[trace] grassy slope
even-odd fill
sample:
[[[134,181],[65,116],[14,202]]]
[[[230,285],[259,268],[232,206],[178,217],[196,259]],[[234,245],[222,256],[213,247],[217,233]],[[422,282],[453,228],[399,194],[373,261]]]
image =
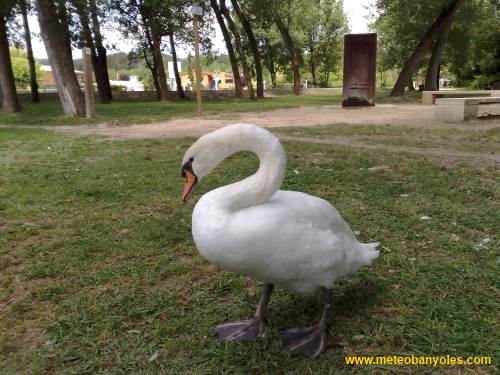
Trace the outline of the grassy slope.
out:
[[[60,104],[56,99],[35,104],[28,101],[22,103],[23,111],[17,114],[8,114],[0,112],[0,125],[75,125],[79,124],[111,122],[118,124],[143,123],[167,120],[178,117],[190,117],[195,115],[196,107],[196,101],[184,101],[174,100],[166,102],[132,100],[128,101],[115,101],[108,105],[98,104],[96,110],[97,115],[95,119],[89,120],[84,117],[65,117]],[[229,112],[240,112],[259,111],[306,106],[339,105],[343,99],[337,95],[327,95],[291,96],[287,95],[267,98],[256,102],[251,102],[247,99],[240,100],[236,99],[204,99],[204,108],[205,114],[217,114]],[[386,102],[416,101],[418,96],[412,93],[403,98],[387,98],[387,91],[378,94],[378,100]]]
[[[269,334],[264,340],[250,343],[220,343],[214,338],[212,327],[225,320],[246,318],[252,314],[259,295],[258,284],[244,276],[228,273],[209,265],[198,255],[190,235],[190,216],[193,205],[203,192],[246,176],[258,167],[256,159],[243,154],[232,157],[200,184],[190,203],[183,205],[179,198],[182,182],[178,174],[180,158],[192,140],[152,140],[111,142],[95,137],[73,137],[30,129],[0,129],[0,373],[159,373],[174,374],[268,373],[279,374],[401,373],[402,369],[347,368],[343,363],[344,354],[413,354],[497,355],[498,343],[496,287],[498,281],[495,225],[499,222],[497,169],[478,171],[464,167],[446,168],[416,156],[293,142],[284,143],[290,160],[284,188],[308,192],[330,200],[365,242],[380,240],[384,248],[372,269],[364,269],[336,284],[329,351],[316,362],[287,355],[281,352],[279,330],[311,323],[321,309],[316,299],[300,297],[278,290],[271,301]],[[485,237],[493,238],[488,248],[476,252],[472,247]],[[372,173],[366,168],[385,164],[391,169]],[[494,369],[482,368],[469,373],[493,373]],[[148,363],[148,358],[157,350],[158,359]],[[431,221],[419,220],[420,215],[431,215]]]

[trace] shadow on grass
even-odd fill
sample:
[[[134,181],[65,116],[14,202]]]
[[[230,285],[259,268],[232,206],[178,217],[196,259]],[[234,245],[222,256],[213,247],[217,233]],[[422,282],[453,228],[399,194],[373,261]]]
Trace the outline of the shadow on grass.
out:
[[[333,290],[333,301],[331,310],[329,314],[329,330],[337,335],[341,335],[349,333],[343,328],[350,327],[358,322],[363,317],[367,315],[367,311],[371,306],[375,305],[381,300],[381,296],[385,295],[385,285],[373,278],[369,280],[360,280],[346,287],[342,288],[340,292],[334,287]],[[285,292],[277,292],[270,306],[270,312],[269,317],[272,325],[280,330],[291,328],[302,327],[308,326],[315,323],[319,318],[323,308],[318,294],[306,296],[302,296]]]

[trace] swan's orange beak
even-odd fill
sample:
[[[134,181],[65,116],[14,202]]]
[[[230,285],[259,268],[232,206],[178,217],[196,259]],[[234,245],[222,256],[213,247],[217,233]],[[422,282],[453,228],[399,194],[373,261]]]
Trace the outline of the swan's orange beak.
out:
[[[197,183],[198,180],[196,175],[186,170],[184,170],[186,177],[186,179],[182,195],[182,200],[185,202],[187,199],[192,190]]]

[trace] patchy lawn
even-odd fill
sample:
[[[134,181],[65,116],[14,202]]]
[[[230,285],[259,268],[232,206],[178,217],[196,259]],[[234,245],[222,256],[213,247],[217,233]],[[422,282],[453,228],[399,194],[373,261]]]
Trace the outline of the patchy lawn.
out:
[[[149,123],[168,120],[181,117],[196,117],[196,100],[172,100],[163,102],[147,100],[116,100],[108,104],[96,104],[96,118],[90,120],[84,117],[69,117],[64,115],[59,100],[49,100],[39,103],[33,103],[26,101],[22,103],[23,111],[17,114],[10,114],[0,113],[0,124],[9,125],[72,125],[93,123],[93,124],[109,122],[116,124]],[[303,106],[315,106],[339,104],[342,100],[340,96],[325,95],[297,96],[286,95],[266,98],[257,102],[252,102],[247,99],[226,98],[222,99],[204,99],[203,105],[205,114],[217,114],[229,112],[239,112],[260,111],[284,108],[291,108]]]
[[[498,168],[494,166],[478,169],[464,164],[448,166],[412,153],[381,151],[346,146],[289,141],[284,143],[290,161],[284,189],[300,190],[323,197],[334,204],[364,242],[381,241],[381,255],[372,268],[363,270],[336,283],[328,352],[315,362],[283,353],[278,331],[310,323],[321,311],[316,297],[300,297],[278,289],[271,300],[269,332],[264,340],[245,343],[221,343],[214,337],[213,327],[222,321],[247,318],[252,314],[260,294],[258,283],[244,276],[228,273],[205,262],[197,253],[190,234],[190,213],[199,196],[210,189],[245,177],[257,168],[257,159],[244,153],[233,156],[198,186],[189,204],[180,202],[182,183],[179,172],[181,158],[193,139],[171,140],[111,141],[96,137],[76,137],[31,129],[0,129],[0,374],[45,373],[223,374],[228,373],[283,374],[458,373],[457,368],[350,368],[343,363],[345,354],[488,355],[498,364],[498,254]],[[495,373],[495,367],[462,368],[464,374]],[[346,126],[340,130],[362,136],[366,129]],[[318,137],[312,134],[293,129],[295,135]],[[485,246],[477,246],[485,238],[491,239]]]

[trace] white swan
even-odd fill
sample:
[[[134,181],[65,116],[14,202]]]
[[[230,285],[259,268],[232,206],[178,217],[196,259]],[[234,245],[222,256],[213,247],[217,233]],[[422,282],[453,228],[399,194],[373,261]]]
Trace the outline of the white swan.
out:
[[[304,294],[322,291],[322,300],[325,306],[320,321],[312,327],[285,331],[283,338],[285,350],[304,354],[314,359],[326,349],[326,315],[331,303],[331,288],[335,279],[352,273],[362,266],[367,265],[378,256],[377,243],[365,244],[358,242],[353,232],[333,206],[325,200],[299,192],[279,190],[285,175],[286,157],[282,146],[277,138],[265,129],[249,124],[237,124],[227,126],[205,135],[190,147],[184,156],[181,173],[186,180],[182,197],[185,201],[194,186],[228,156],[239,151],[252,151],[260,158],[260,165],[257,172],[241,181],[215,189],[203,195],[194,208],[192,219],[192,231],[194,240],[199,251],[207,260],[228,270],[245,274],[265,282],[264,291],[253,319],[218,326],[217,331],[220,337],[227,340],[246,340],[264,336],[267,320],[267,306],[274,284],[297,293]]]

